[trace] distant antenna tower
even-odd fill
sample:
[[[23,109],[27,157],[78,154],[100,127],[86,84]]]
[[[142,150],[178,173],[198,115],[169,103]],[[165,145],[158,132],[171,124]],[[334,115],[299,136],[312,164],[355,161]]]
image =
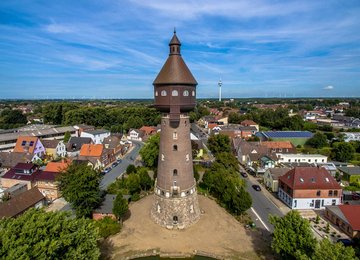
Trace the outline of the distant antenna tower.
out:
[[[222,83],[221,78],[218,83],[219,89],[219,102],[221,102],[221,93],[222,95],[221,91]]]

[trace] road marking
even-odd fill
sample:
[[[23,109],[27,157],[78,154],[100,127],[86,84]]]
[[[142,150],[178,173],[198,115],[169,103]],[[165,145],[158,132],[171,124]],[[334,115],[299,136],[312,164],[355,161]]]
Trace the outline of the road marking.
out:
[[[265,223],[264,223],[260,217],[254,209],[252,206],[251,209],[253,212],[257,217],[266,229],[266,230],[270,232],[269,228],[267,227]]]

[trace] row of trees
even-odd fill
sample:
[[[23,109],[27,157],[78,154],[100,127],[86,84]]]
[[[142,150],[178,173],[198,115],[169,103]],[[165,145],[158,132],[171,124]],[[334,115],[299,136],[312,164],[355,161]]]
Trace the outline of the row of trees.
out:
[[[309,221],[301,217],[297,211],[291,211],[283,217],[271,216],[270,221],[274,226],[274,230],[272,244],[272,249],[284,259],[299,259],[334,260],[340,259],[345,260],[350,260],[357,259],[353,248],[345,246],[339,243],[333,244],[327,239],[325,239],[320,242],[317,241],[312,232]]]
[[[160,113],[153,108],[141,106],[116,108],[94,107],[80,107],[79,105],[72,103],[53,103],[51,104],[47,104],[43,107],[42,111],[45,123],[68,125],[81,124],[88,124],[97,127],[107,127],[113,132],[118,132],[127,131],[131,128],[139,128],[144,125],[157,125],[160,121]]]
[[[209,169],[205,171],[200,187],[207,190],[210,194],[218,199],[221,205],[225,207],[227,210],[236,215],[241,214],[251,207],[252,201],[250,194],[245,190],[246,186],[245,180],[241,179],[239,176],[239,164],[237,160],[230,151],[230,140],[228,136],[219,134],[211,137],[208,139],[209,148],[215,156],[216,160]]]
[[[14,128],[25,125],[27,122],[27,118],[22,112],[22,111],[14,109],[7,108],[3,110],[2,110],[0,114],[0,129],[7,129]]]

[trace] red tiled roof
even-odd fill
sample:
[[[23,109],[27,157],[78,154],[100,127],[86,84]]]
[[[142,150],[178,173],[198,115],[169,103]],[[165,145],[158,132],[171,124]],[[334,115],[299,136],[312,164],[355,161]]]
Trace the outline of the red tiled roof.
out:
[[[49,162],[46,166],[44,170],[44,171],[55,172],[60,172],[67,169],[70,164],[70,162],[66,161],[61,161],[59,162]]]
[[[267,148],[274,149],[278,148],[285,149],[290,149],[294,148],[294,145],[289,141],[266,141],[262,142],[262,145],[266,146]]]
[[[340,205],[338,206],[350,224],[353,230],[360,230],[360,205]]]
[[[209,123],[208,126],[209,129],[213,129],[215,127],[219,125],[216,123]]]
[[[286,172],[288,173],[278,178],[280,180],[294,190],[299,189],[341,189],[341,187],[326,169],[322,167],[296,167]]]
[[[15,146],[13,152],[28,152],[31,154],[33,153],[36,146],[37,141],[39,140],[38,137],[30,136],[19,136],[18,138]],[[30,142],[32,142],[32,144],[30,147]]]
[[[97,157],[101,156],[101,155],[103,151],[103,144],[83,144],[80,151],[80,156],[88,156]]]
[[[257,123],[251,120],[245,120],[241,122],[241,125],[246,125],[244,126],[251,125],[257,125]]]
[[[148,135],[154,132],[156,132],[156,128],[152,126],[142,126],[139,130],[143,131]]]

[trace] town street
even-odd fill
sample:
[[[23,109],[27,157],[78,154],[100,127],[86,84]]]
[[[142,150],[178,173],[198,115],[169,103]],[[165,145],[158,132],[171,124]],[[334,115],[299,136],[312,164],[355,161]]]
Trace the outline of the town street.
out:
[[[106,190],[108,186],[112,183],[125,172],[127,167],[131,164],[135,164],[135,160],[138,155],[139,151],[143,145],[143,143],[142,142],[132,141],[133,145],[133,147],[130,152],[125,155],[121,162],[116,167],[112,168],[110,172],[106,173],[103,177],[100,184],[100,188],[103,190]]]
[[[252,198],[252,208],[247,212],[254,218],[252,218],[255,223],[258,227],[266,230],[272,233],[274,229],[273,225],[269,221],[269,216],[272,215],[281,216],[285,216],[272,201],[265,195],[263,191],[257,191],[251,186],[255,184],[260,185],[255,179],[250,177],[246,178],[240,177],[247,181],[247,190],[250,194]],[[261,186],[262,190],[264,188]],[[244,171],[244,169],[241,170]]]

